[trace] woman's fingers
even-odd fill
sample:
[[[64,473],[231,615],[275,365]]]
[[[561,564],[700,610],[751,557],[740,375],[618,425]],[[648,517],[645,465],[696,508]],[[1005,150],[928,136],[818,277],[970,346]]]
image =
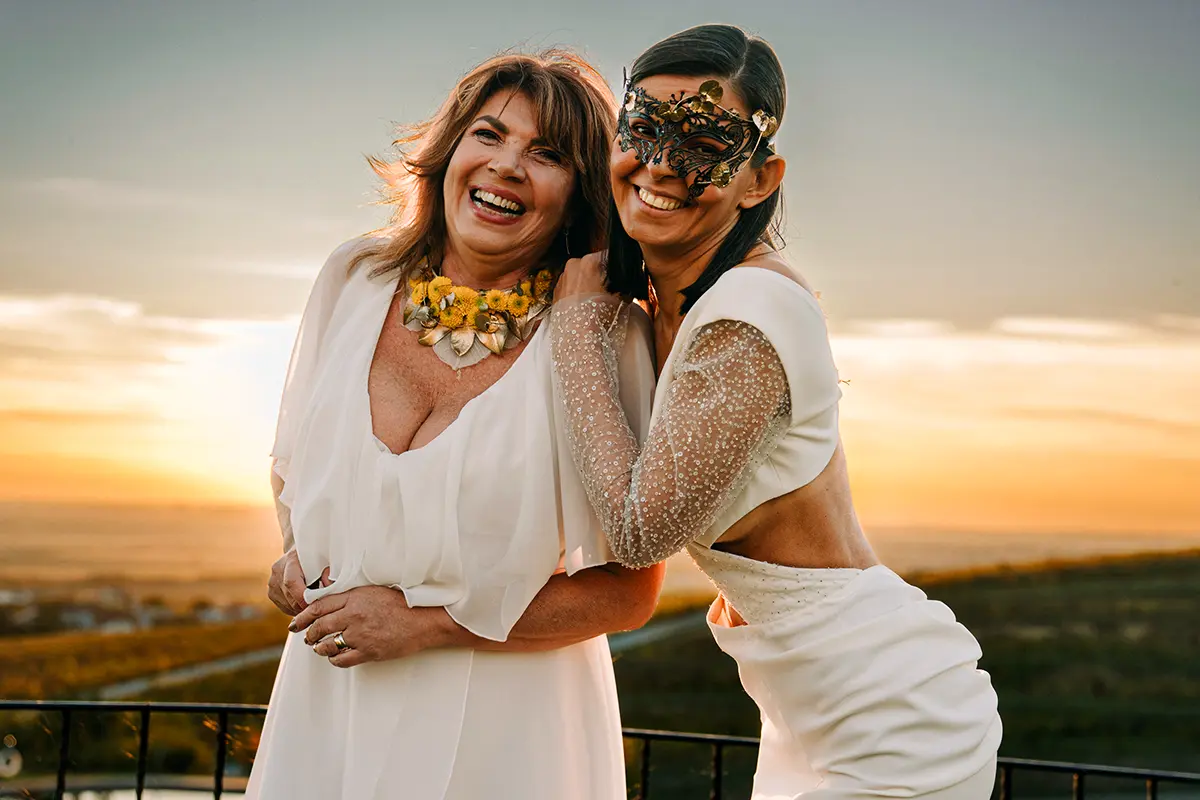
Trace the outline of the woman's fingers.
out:
[[[347,613],[341,609],[317,618],[305,632],[305,640],[310,646],[316,644],[326,637],[336,633],[344,631],[349,622]]]
[[[268,586],[268,598],[274,605],[286,614],[293,615],[302,610],[303,606],[297,606],[294,600],[285,589],[285,581],[286,567],[291,553],[284,555],[272,565]]]
[[[606,251],[601,251],[568,261],[555,289],[555,297],[560,298],[580,294],[602,293],[606,291],[605,280],[605,271]]]
[[[341,668],[349,668],[372,660],[366,654],[357,649],[352,648],[329,658],[329,661],[333,666]]]
[[[295,632],[306,629],[319,618],[325,615],[341,609],[345,606],[349,593],[342,593],[327,596],[318,600],[305,608],[296,615],[289,626],[289,630]]]
[[[293,613],[297,613],[305,608],[307,604],[304,598],[304,592],[307,585],[297,552],[293,549],[286,554],[283,569],[283,592],[289,600],[293,607]]]
[[[344,651],[336,645],[332,637],[328,637],[312,645],[313,652],[322,657],[332,657]],[[349,644],[349,638],[346,643]]]

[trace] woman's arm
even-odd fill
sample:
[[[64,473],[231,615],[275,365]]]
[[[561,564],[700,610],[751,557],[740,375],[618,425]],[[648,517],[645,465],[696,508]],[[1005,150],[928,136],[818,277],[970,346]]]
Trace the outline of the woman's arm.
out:
[[[306,632],[305,638],[317,654],[328,657],[333,665],[342,667],[406,657],[433,647],[462,647],[501,652],[536,652],[557,649],[608,633],[642,627],[654,611],[665,567],[661,565],[639,570],[609,564],[583,570],[572,576],[556,573],[538,593],[503,643],[480,637],[458,625],[443,607],[410,607],[400,590],[377,586],[361,587],[322,598],[297,615],[289,629]],[[340,632],[350,649],[340,653],[330,637]]]
[[[555,649],[577,643],[603,634],[640,628],[649,620],[656,606],[665,567],[662,563],[646,569],[631,569],[614,563],[582,570],[571,577],[561,573],[554,576],[536,596],[510,633],[507,641],[499,642],[477,636],[451,621],[450,645],[486,650],[530,652]]]
[[[606,294],[578,294],[556,299],[551,320],[553,367],[571,453],[613,553],[622,564],[635,567],[658,563],[704,533],[742,488],[785,431],[790,412],[788,383],[780,359],[763,333],[745,322],[721,319],[704,325],[692,333],[676,360],[657,415],[643,446],[638,443],[618,398],[619,383],[614,364],[615,342],[609,331],[620,328],[621,300]]]

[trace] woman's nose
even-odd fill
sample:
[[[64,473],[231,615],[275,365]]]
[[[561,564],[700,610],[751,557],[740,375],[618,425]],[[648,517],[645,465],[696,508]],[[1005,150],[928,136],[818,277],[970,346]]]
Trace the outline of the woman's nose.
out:
[[[652,176],[657,180],[663,180],[675,177],[678,177],[676,171],[669,163],[672,151],[669,147],[657,153],[658,158],[652,158],[645,166]]]
[[[499,179],[521,181],[525,180],[525,171],[518,158],[514,154],[501,152],[497,154],[488,165],[489,169],[497,175]]]

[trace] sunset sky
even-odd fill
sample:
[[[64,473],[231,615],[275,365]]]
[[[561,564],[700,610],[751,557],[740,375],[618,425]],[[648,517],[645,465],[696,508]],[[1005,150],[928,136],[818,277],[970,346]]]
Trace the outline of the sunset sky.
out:
[[[287,356],[309,286],[329,250],[384,221],[364,154],[385,152],[395,123],[427,117],[465,69],[504,48],[564,45],[581,49],[617,87],[623,66],[655,40],[694,23],[726,20],[767,36],[777,49],[789,78],[789,103],[777,148],[788,160],[786,199],[790,259],[822,293],[844,386],[843,429],[861,515],[867,524],[1022,530],[1200,531],[1200,103],[1200,3],[1185,0],[975,0],[548,3],[281,2],[0,1],[0,500],[268,503],[267,459]]]

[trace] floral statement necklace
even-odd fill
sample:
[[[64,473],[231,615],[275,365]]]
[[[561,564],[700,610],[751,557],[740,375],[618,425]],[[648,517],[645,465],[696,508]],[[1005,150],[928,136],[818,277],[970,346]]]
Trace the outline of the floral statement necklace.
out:
[[[499,354],[527,339],[549,310],[555,280],[552,271],[544,269],[509,290],[494,289],[481,291],[465,286],[456,285],[447,277],[438,274],[426,258],[409,281],[410,295],[404,310],[403,321],[407,329],[420,332],[418,342],[432,348],[442,361],[457,369],[473,365],[491,354]]]

